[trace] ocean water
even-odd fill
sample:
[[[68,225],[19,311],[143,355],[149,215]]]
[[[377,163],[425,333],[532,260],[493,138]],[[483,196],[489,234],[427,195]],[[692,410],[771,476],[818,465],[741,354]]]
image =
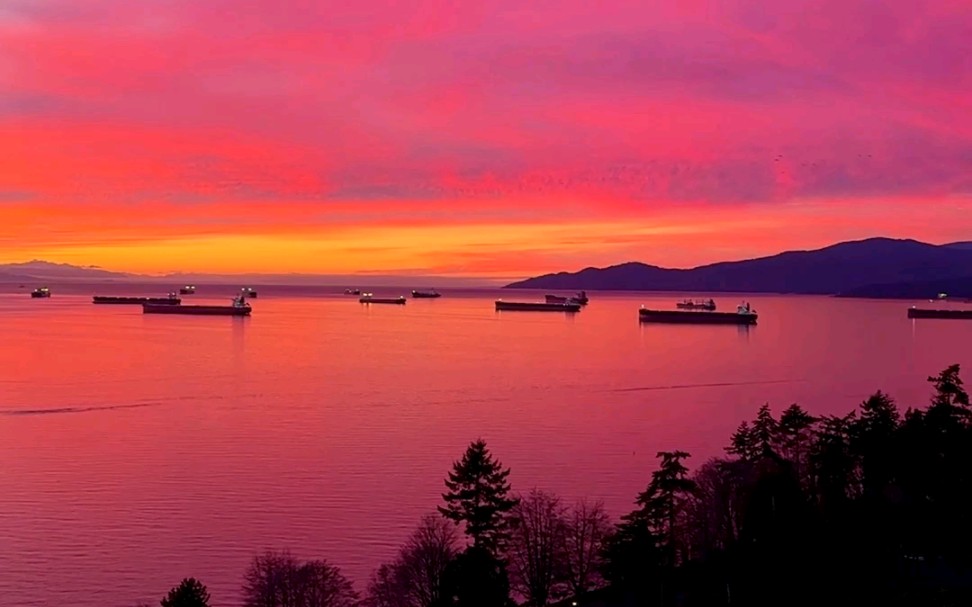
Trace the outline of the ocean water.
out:
[[[695,465],[720,454],[732,430],[766,401],[777,411],[796,401],[815,414],[846,413],[879,387],[906,406],[926,404],[930,392],[925,377],[954,362],[972,371],[972,322],[906,319],[907,302],[804,297],[726,295],[715,297],[724,310],[746,299],[761,313],[757,327],[639,325],[639,305],[669,308],[684,294],[591,293],[591,304],[577,315],[493,311],[494,298],[537,300],[543,293],[450,289],[438,300],[409,300],[406,306],[363,306],[339,288],[261,287],[250,318],[143,315],[139,306],[94,306],[91,294],[162,294],[156,285],[52,285],[52,299],[32,300],[14,284],[0,290],[0,601],[3,605],[101,607],[154,603],[184,576],[196,576],[209,586],[216,605],[237,605],[243,572],[253,554],[267,548],[290,549],[296,556],[327,559],[342,568],[363,592],[370,570],[391,556],[420,518],[438,505],[447,469],[470,441],[482,436],[511,472],[515,491],[543,487],[571,500],[584,496],[603,500],[614,517],[624,513],[647,483],[659,449],[689,450]],[[227,301],[236,288],[202,285],[185,303]],[[381,288],[375,294],[398,295],[408,290]]]

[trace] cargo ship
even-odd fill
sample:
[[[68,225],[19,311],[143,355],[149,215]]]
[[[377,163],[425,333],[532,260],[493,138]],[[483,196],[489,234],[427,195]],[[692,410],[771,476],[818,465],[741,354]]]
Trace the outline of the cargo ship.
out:
[[[352,295],[359,296],[362,294],[361,293],[360,289],[346,289],[345,292],[346,295]]]
[[[359,303],[389,304],[393,304],[404,305],[406,302],[406,298],[402,296],[395,298],[389,298],[375,297],[370,293],[364,293],[359,299]]]
[[[42,287],[34,289],[31,293],[31,298],[47,298],[51,297],[51,290],[47,287]]]
[[[561,304],[568,303],[576,303],[582,305],[588,305],[588,298],[585,291],[581,291],[573,296],[563,296],[548,294],[545,297],[546,303],[557,303]]]
[[[702,310],[713,311],[716,309],[716,305],[713,299],[698,301],[688,299],[690,300],[684,300],[676,303],[676,307],[680,309],[695,310]]]
[[[438,298],[442,295],[433,289],[424,291],[418,290],[412,290],[411,294],[413,298]]]
[[[756,324],[758,316],[756,311],[747,303],[737,307],[737,312],[721,312],[686,310],[655,310],[642,307],[639,311],[639,321],[644,322],[680,324],[725,324],[748,325]]]
[[[138,305],[143,304],[170,305],[181,305],[181,300],[175,293],[171,293],[166,297],[140,297],[118,296],[93,296],[93,304],[105,304]]]
[[[142,303],[143,313],[148,314],[175,314],[198,315],[243,316],[249,316],[251,312],[251,306],[246,302],[243,296],[235,297],[231,305],[188,305],[190,306],[161,304]]]
[[[908,318],[915,319],[967,319],[972,320],[972,309],[924,309],[912,307],[908,309]]]
[[[258,294],[256,290],[248,287],[245,287],[240,290],[242,295],[248,298],[256,298]]]
[[[187,285],[179,289],[179,293],[183,295],[190,295],[195,293],[196,289],[195,285]]]
[[[500,300],[496,300],[494,308],[498,311],[541,311],[564,312],[579,312],[583,304],[575,301],[561,302],[512,302]]]

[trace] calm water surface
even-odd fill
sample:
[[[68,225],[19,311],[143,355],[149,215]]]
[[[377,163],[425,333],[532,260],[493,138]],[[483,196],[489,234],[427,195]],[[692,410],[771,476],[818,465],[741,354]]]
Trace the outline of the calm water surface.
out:
[[[511,466],[515,490],[541,486],[569,498],[600,497],[615,516],[627,511],[648,480],[657,450],[680,448],[691,451],[695,465],[720,453],[731,431],[766,401],[778,409],[797,401],[816,414],[845,413],[879,387],[906,405],[927,402],[926,376],[956,361],[972,371],[972,322],[906,319],[907,302],[841,300],[823,297],[749,296],[761,315],[758,327],[638,325],[637,308],[642,304],[671,308],[678,295],[592,293],[592,303],[577,315],[494,312],[491,304],[499,291],[445,291],[439,300],[410,300],[406,306],[364,306],[332,289],[261,288],[251,319],[143,315],[139,307],[90,305],[92,293],[157,293],[157,287],[57,287],[51,300],[31,300],[13,285],[0,294],[0,596],[4,605],[98,607],[153,602],[186,575],[203,579],[218,605],[237,605],[241,576],[254,551],[285,547],[301,557],[325,557],[343,568],[362,588],[371,569],[390,556],[422,515],[437,506],[445,472],[470,441],[482,435],[505,465]],[[203,286],[188,302],[225,301],[235,289]],[[739,296],[717,297],[724,310],[734,308]],[[504,298],[536,299],[540,294],[503,292]]]

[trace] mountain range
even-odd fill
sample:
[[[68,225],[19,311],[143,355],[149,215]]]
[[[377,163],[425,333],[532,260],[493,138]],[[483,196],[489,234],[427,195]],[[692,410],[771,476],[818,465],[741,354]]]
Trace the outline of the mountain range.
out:
[[[722,292],[830,294],[848,297],[928,298],[942,292],[954,297],[972,298],[972,241],[937,245],[910,240],[872,238],[866,240],[843,242],[816,250],[792,251],[755,259],[709,264],[690,269],[674,269],[633,262],[607,267],[544,275],[510,284],[506,287],[553,290],[615,290],[670,291],[690,293]],[[467,278],[367,275],[248,274],[232,275],[178,273],[161,276],[149,276],[109,271],[95,266],[79,266],[35,260],[22,263],[0,264],[0,282],[36,285],[64,282],[115,282],[140,281],[179,284],[234,283],[255,285],[352,284],[359,287],[402,284],[404,278],[407,282],[459,287],[476,285],[476,281]]]
[[[289,285],[342,285],[358,287],[399,286],[405,283],[424,288],[428,285],[459,287],[481,286],[484,281],[473,278],[446,276],[423,276],[412,273],[393,275],[374,274],[348,275],[322,275],[291,273],[283,274],[252,273],[242,274],[183,273],[171,273],[163,275],[147,275],[109,271],[96,266],[81,266],[37,260],[27,262],[0,264],[0,282],[35,286],[42,285],[50,286],[62,283],[97,283],[120,282],[165,283],[173,287],[185,284]]]
[[[792,251],[755,259],[709,264],[690,269],[673,269],[633,262],[602,268],[591,267],[575,272],[548,274],[509,284],[506,288],[525,288],[555,290],[612,290],[826,294],[850,297],[927,298],[942,292],[959,297],[972,297],[972,241],[935,245],[908,239],[871,238],[866,240],[843,242],[816,250]]]

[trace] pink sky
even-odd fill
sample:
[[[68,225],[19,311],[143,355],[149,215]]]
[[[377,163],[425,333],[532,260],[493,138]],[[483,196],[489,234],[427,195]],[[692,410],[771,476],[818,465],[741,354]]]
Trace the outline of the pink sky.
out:
[[[942,242],[972,239],[972,2],[904,2],[589,1],[364,3],[252,0],[187,1],[3,0],[0,17],[0,262],[39,258],[135,271],[428,272],[508,277],[633,260],[680,267],[878,235]]]

